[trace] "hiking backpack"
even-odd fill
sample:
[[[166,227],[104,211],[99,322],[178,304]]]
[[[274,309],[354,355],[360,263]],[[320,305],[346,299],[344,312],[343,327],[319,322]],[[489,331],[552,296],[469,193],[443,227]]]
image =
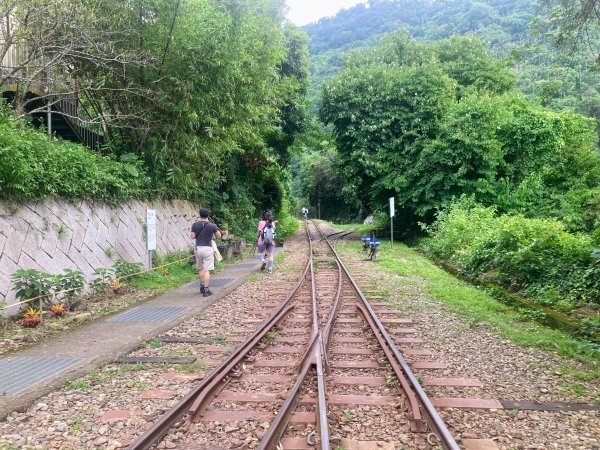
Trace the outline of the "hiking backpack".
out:
[[[268,246],[269,245],[274,244],[275,236],[275,234],[273,226],[271,223],[267,223],[263,229],[262,230],[262,235],[263,243]]]

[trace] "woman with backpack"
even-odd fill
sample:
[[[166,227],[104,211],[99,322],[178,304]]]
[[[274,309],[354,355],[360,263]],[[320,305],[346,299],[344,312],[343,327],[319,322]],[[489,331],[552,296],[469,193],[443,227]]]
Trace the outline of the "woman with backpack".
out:
[[[272,210],[265,210],[262,220],[258,224],[258,247],[259,259],[261,262],[261,270],[265,270],[268,266],[267,273],[272,273],[273,259],[273,253],[275,246],[275,225],[278,221],[273,220]]]

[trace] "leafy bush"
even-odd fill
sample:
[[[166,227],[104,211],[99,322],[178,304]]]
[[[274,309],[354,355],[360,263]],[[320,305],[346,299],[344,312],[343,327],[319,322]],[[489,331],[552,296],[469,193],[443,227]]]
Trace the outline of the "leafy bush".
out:
[[[16,291],[16,298],[21,302],[26,302],[24,305],[30,306],[35,303],[39,303],[41,299],[42,304],[50,304],[52,299],[52,292],[56,290],[56,277],[52,275],[33,269],[19,269],[11,277],[14,283],[13,290]]]
[[[472,247],[476,246],[493,227],[495,218],[495,209],[491,207],[486,208],[476,203],[472,197],[462,197],[460,202],[448,209],[439,212],[435,223],[431,226],[422,226],[435,238],[428,241],[428,247],[436,257],[454,263],[460,268],[468,263]]]
[[[96,268],[94,274],[97,277],[90,283],[90,287],[94,293],[99,293],[105,291],[110,285],[115,278],[115,274],[113,270],[106,268]]]
[[[81,271],[69,269],[64,269],[64,274],[54,275],[39,271],[35,269],[19,269],[12,276],[17,299],[22,302],[31,299],[36,299],[26,303],[27,305],[37,303],[41,300],[43,305],[48,306],[52,304],[55,293],[62,291],[69,291],[63,293],[64,299],[68,302],[81,293],[85,285],[85,277]]]
[[[494,208],[485,208],[466,198],[462,198],[447,210],[440,213],[434,226],[427,228],[432,237],[428,242],[428,249],[436,257],[455,265],[462,274],[468,277],[491,278],[513,291],[518,292],[543,304],[554,305],[565,299],[571,302],[591,302],[600,303],[600,266],[592,256],[592,238],[587,235],[566,232],[562,223],[554,219],[531,219],[518,215],[508,215],[494,216]]]
[[[142,263],[138,263],[128,262],[122,259],[118,259],[113,265],[114,273],[117,278],[126,277],[142,271],[144,269],[144,265]]]
[[[583,329],[589,334],[600,334],[600,316],[595,316],[597,317],[589,317],[582,320]]]
[[[71,302],[73,298],[81,293],[85,285],[85,276],[81,271],[68,269],[64,269],[64,273],[56,276],[56,282],[57,286],[60,291],[68,291],[64,293],[64,297],[67,302]]]
[[[16,118],[10,107],[0,105],[0,190],[2,197],[13,200],[37,200],[49,197],[53,197],[97,199],[113,203],[117,203],[144,196],[148,192],[149,180],[138,162],[122,163],[93,153],[84,146],[57,139],[49,139],[43,132],[33,129],[26,121]]]
[[[290,212],[291,207],[288,201],[284,197],[281,207],[281,211],[278,218],[277,231],[277,241],[283,241],[288,237],[293,235],[297,231],[299,227],[299,223],[297,219]]]

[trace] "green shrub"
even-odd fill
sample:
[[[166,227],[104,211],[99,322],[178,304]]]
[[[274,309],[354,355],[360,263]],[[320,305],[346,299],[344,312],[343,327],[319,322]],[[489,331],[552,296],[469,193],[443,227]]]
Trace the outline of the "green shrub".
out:
[[[122,163],[93,153],[84,146],[49,137],[44,133],[31,127],[25,120],[17,119],[10,107],[0,105],[0,191],[3,198],[13,200],[38,200],[48,197],[79,198],[96,199],[113,203],[117,203],[147,195],[149,180],[143,171],[139,162]]]
[[[82,272],[66,268],[63,274],[54,275],[33,269],[21,269],[16,271],[12,276],[14,284],[13,290],[16,290],[16,296],[19,301],[25,301],[32,298],[41,297],[25,304],[27,305],[38,304],[41,299],[43,306],[49,306],[52,302],[57,292],[64,291],[69,291],[62,294],[65,301],[71,302],[73,298],[81,293],[85,285],[85,278]]]
[[[56,282],[57,280],[56,276],[52,275],[33,269],[19,269],[11,277],[13,281],[14,285],[12,289],[15,291],[16,298],[21,302],[27,302],[20,307],[24,309],[40,302],[45,305],[49,305],[52,301],[52,293],[57,290]],[[34,298],[35,300],[27,301]]]
[[[96,268],[94,274],[97,277],[90,283],[90,287],[94,293],[99,293],[105,291],[110,285],[113,281],[115,277],[115,273],[112,269],[104,268]]]
[[[592,335],[596,334],[600,334],[600,316],[597,316],[593,317],[589,317],[582,320],[582,322],[583,328],[585,332]]]
[[[64,293],[64,298],[67,302],[71,302],[73,298],[81,293],[85,285],[85,276],[81,271],[68,269],[64,269],[64,274],[56,276],[56,280],[57,288],[61,291],[68,291]]]
[[[126,277],[130,276],[136,273],[140,272],[144,269],[144,265],[141,263],[128,262],[122,259],[118,259],[113,265],[114,273],[117,278]]]
[[[487,278],[492,274],[492,278],[510,290],[531,298],[544,305],[553,306],[566,299],[570,302],[591,302],[600,303],[600,266],[592,256],[592,238],[587,235],[566,232],[562,223],[555,219],[531,219],[518,215],[507,215],[495,216],[493,208],[485,208],[463,197],[447,210],[439,214],[437,222],[429,230],[431,237],[427,243],[428,249],[435,257],[454,264],[462,274],[468,277]],[[561,309],[566,309],[563,303]]]
[[[299,227],[299,223],[298,219],[293,216],[290,212],[290,208],[287,200],[285,198],[282,204],[282,211],[278,218],[277,231],[277,241],[283,241],[288,237],[293,235],[297,231]]]
[[[428,247],[435,256],[456,265],[460,268],[466,265],[470,257],[471,249],[479,243],[494,226],[495,216],[495,209],[484,207],[475,203],[472,198],[463,197],[460,202],[455,204],[451,208],[438,212],[437,220],[432,226],[424,227],[434,239],[428,240]]]

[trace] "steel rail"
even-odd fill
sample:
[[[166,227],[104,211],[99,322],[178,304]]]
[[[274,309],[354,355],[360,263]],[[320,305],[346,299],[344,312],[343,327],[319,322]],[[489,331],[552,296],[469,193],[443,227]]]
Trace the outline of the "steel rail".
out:
[[[213,395],[221,383],[225,383],[225,378],[230,371],[241,362],[242,362],[247,355],[247,353],[240,353],[227,364],[219,373],[225,375],[222,377],[215,377],[203,390],[197,397],[189,408],[188,410],[188,414],[193,421],[197,421],[203,412],[206,406],[212,399]],[[271,328],[277,324],[294,309],[294,305],[288,306],[270,322],[269,329],[265,327],[263,331],[254,337],[254,339],[249,343],[248,348],[253,349],[268,332]]]
[[[318,341],[317,336],[313,336],[309,348],[302,359],[302,363],[300,373],[293,386],[288,393],[286,399],[280,408],[275,418],[266,431],[258,446],[257,450],[268,450],[276,448],[279,441],[284,433],[292,413],[295,409],[300,400],[299,396],[301,387],[313,365],[312,357],[314,353],[314,347]]]
[[[255,347],[251,344],[255,339],[257,335],[266,334],[273,325],[272,323],[288,305],[299,290],[306,283],[306,277],[311,266],[312,258],[312,243],[309,232],[308,234],[309,244],[309,257],[304,271],[298,282],[288,296],[258,328],[258,329],[233,351],[220,365],[216,367],[210,372],[189,392],[181,399],[166,413],[155,422],[152,427],[147,430],[128,446],[127,450],[148,450],[163,437],[166,435],[170,428],[184,416],[193,404],[196,398],[216,379],[222,380],[226,377],[228,373],[223,373],[224,369],[229,366],[232,361],[242,354],[246,355]]]
[[[318,321],[318,309],[316,287],[313,262],[311,257],[310,268],[312,283],[313,323],[313,333],[317,336],[317,341],[314,354],[314,360],[316,368],[317,388],[317,430],[320,438],[318,443],[321,450],[329,450],[330,441],[329,436],[329,425],[327,416],[326,385],[323,370],[322,351],[323,345],[322,336]],[[317,226],[317,230],[320,231]]]
[[[318,315],[318,307],[316,299],[316,291],[313,260],[312,256],[314,249],[308,223],[306,223],[311,254],[307,265],[310,276],[311,284],[312,319],[312,330],[310,346],[303,356],[300,366],[300,373],[293,386],[290,390],[276,417],[266,431],[258,448],[262,450],[277,448],[277,444],[284,433],[292,413],[299,402],[300,389],[312,367],[315,366],[318,386],[317,413],[317,425],[321,450],[329,450],[329,427],[327,419],[327,408],[325,396],[325,382],[323,374],[321,356],[321,336],[319,332]]]
[[[333,305],[327,320],[321,332],[323,340],[323,350],[322,352],[327,374],[331,373],[329,361],[328,350],[331,337],[331,332],[334,319],[340,304],[343,280],[341,267],[336,258],[336,263],[338,270],[338,284]],[[321,232],[318,226],[317,229]]]
[[[317,415],[318,419],[317,424],[318,428],[318,432],[320,439],[317,446],[322,450],[329,450],[330,446],[328,412],[326,397],[326,382],[323,368],[322,351],[323,343],[321,334],[319,332],[315,353],[316,366],[317,390],[318,397],[317,406]]]
[[[358,296],[361,300],[367,312],[383,337],[387,345],[402,368],[404,373],[408,379],[423,406],[432,426],[441,440],[444,448],[451,450],[460,450],[460,448],[440,417],[437,411],[424,391],[404,358],[387,332],[371,306],[352,277],[349,271],[343,263],[337,252],[330,243],[326,238],[326,240],[331,248]]]
[[[385,343],[377,332],[378,331],[374,323],[369,319],[368,315],[361,307],[357,305],[360,311],[363,315],[365,319],[372,329],[378,341],[390,363],[400,383],[406,394],[410,404],[414,420],[419,421],[422,419],[417,398],[412,390],[408,381],[404,376],[401,368],[396,361],[394,361],[393,355],[386,346]],[[327,323],[323,331],[326,337],[325,346],[329,345],[330,332],[334,317],[334,314],[331,314]],[[336,257],[336,263],[338,267],[339,276],[338,281],[339,290],[336,297],[336,304],[340,298],[342,279],[342,271],[339,259]],[[334,250],[332,245],[326,240],[333,252]],[[326,236],[321,232],[324,238]]]
[[[327,237],[332,237],[343,233],[349,230],[340,230],[342,231],[338,231],[328,234]],[[325,235],[319,230],[323,236]]]
[[[357,309],[363,316],[371,328],[375,336],[383,350],[395,373],[409,401],[413,415],[413,419],[420,422],[422,418],[417,398],[403,372],[401,367],[395,359],[393,354],[387,346],[379,332],[380,331],[375,324],[364,307],[360,305],[356,305]]]

